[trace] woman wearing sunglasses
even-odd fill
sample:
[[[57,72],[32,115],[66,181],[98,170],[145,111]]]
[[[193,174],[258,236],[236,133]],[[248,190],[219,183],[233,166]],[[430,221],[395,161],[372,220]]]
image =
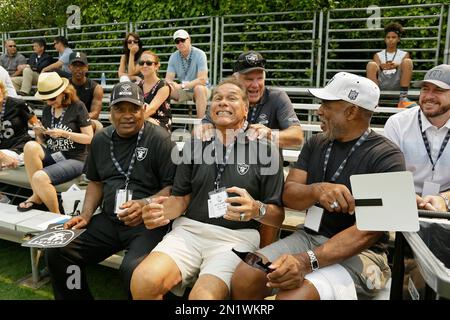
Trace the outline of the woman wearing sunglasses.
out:
[[[123,79],[127,77],[126,81],[133,81],[140,80],[140,71],[138,66],[138,62],[141,55],[143,51],[142,43],[138,34],[134,33],[128,33],[123,42],[124,53],[121,57],[119,69],[118,74],[119,78]]]
[[[86,108],[76,95],[76,91],[66,78],[62,78],[55,72],[39,74],[36,97],[46,101],[47,105],[43,108],[42,119],[42,126],[35,127],[36,141],[28,141],[24,147],[24,160],[26,172],[34,193],[28,199],[17,206],[18,211],[27,211],[42,203],[52,212],[60,213],[55,185],[69,181],[81,175],[87,154],[87,145],[91,143],[93,132],[90,119]]]
[[[162,79],[158,78],[158,72],[160,65],[159,57],[153,51],[144,51],[142,54],[138,64],[144,79],[139,84],[144,94],[145,107],[144,115],[147,120],[153,120],[161,126],[170,132],[171,130],[172,118],[170,106],[170,86]]]

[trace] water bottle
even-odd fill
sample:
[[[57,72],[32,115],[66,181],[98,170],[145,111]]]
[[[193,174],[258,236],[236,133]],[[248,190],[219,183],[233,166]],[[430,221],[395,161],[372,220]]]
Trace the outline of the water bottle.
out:
[[[104,72],[102,72],[101,77],[101,85],[104,89],[106,85],[106,77]]]

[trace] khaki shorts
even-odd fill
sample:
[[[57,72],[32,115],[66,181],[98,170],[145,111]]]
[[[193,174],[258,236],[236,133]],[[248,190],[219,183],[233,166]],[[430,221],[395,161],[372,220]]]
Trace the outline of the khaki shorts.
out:
[[[235,269],[241,260],[231,249],[234,248],[238,251],[254,251],[258,249],[260,239],[258,231],[253,229],[243,229],[235,230],[200,222],[184,217],[179,217],[173,223],[172,229],[151,252],[161,252],[168,255],[174,260],[180,271],[182,276],[182,282],[170,290],[176,295],[182,296],[186,287],[192,286],[200,275],[207,274],[214,275],[220,279],[230,288],[231,278]]]
[[[178,102],[193,101],[194,99],[194,94],[193,90],[189,90],[177,89],[177,91],[179,98],[177,101]],[[211,89],[205,86],[205,87],[207,91],[207,100],[209,100],[211,95]]]
[[[386,254],[382,254],[376,253],[370,250],[364,250],[363,252],[340,263],[350,275],[354,283],[357,295],[359,299],[368,299],[375,296],[379,291],[385,287],[387,280],[391,277],[391,272],[387,260]],[[257,251],[259,253],[265,256],[269,261],[273,261],[283,254],[295,254],[316,248],[330,239],[320,235],[313,235],[306,233],[303,229],[299,229],[292,234],[276,242]]]

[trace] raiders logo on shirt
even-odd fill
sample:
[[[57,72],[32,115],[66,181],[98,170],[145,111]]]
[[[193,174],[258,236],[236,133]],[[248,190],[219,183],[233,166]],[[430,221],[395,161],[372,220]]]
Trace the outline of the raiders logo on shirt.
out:
[[[247,164],[237,164],[237,171],[239,174],[240,175],[245,175],[248,171],[250,166]]]
[[[145,159],[147,155],[148,151],[148,148],[143,147],[140,147],[136,148],[136,159],[139,161],[141,161]]]

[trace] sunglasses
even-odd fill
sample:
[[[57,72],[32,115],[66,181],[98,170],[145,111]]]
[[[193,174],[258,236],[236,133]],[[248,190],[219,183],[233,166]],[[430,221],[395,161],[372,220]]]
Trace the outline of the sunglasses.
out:
[[[183,43],[187,40],[185,39],[181,39],[179,38],[175,40],[175,43],[178,44],[181,42]]]
[[[8,47],[16,47],[16,45],[8,45]]]
[[[261,257],[251,252],[242,252],[236,251],[233,247],[232,250],[239,258],[250,266],[258,269],[265,272],[265,273],[269,273],[273,271],[273,270],[269,268],[272,262],[268,262],[264,264]]]
[[[148,66],[150,66],[154,64],[156,65],[156,62],[148,60],[145,61],[141,60],[137,63],[141,66],[143,66],[145,64]]]
[[[57,97],[52,97],[54,98],[45,99],[44,101],[55,101]]]
[[[131,43],[135,44],[138,44],[139,42],[139,40],[127,40],[128,45],[129,44],[133,44]]]

